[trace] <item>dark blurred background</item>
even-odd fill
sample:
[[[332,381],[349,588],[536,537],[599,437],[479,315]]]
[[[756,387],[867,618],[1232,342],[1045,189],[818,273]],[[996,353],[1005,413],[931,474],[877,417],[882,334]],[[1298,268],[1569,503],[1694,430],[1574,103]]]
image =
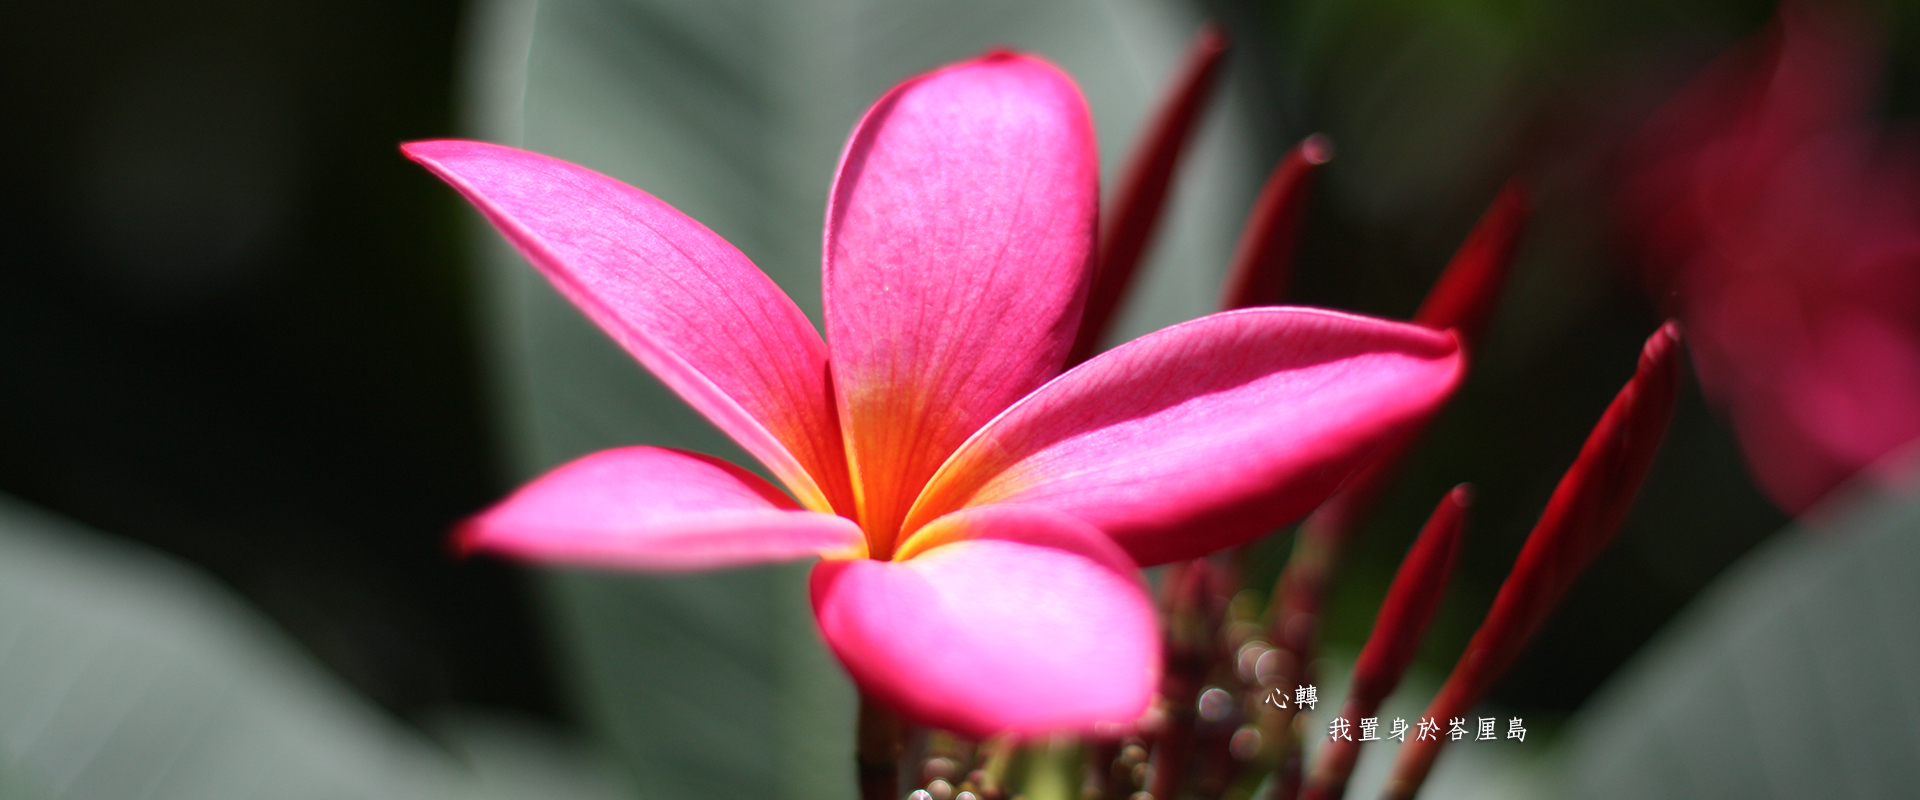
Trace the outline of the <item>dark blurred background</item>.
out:
[[[398,142],[451,134],[459,3],[343,1],[273,3],[173,0],[166,2],[6,3],[4,170],[0,217],[0,490],[197,563],[247,596],[356,687],[403,715],[458,699],[554,715],[558,709],[520,570],[491,560],[455,561],[445,545],[448,526],[501,492],[486,435],[455,198],[397,154]]]
[[[455,76],[463,8],[450,0],[257,3],[177,0],[5,5],[4,210],[0,210],[0,490],[196,563],[244,594],[357,687],[403,717],[452,703],[483,703],[564,719],[534,602],[519,569],[490,560],[456,560],[445,547],[448,525],[499,496],[464,248],[468,213],[448,190],[397,155],[398,142],[455,134]],[[1235,83],[1270,159],[1310,131],[1328,132],[1339,151],[1315,194],[1295,288],[1296,301],[1405,317],[1502,182],[1521,174],[1535,187],[1537,211],[1508,293],[1472,379],[1428,437],[1361,543],[1338,591],[1329,636],[1357,644],[1401,552],[1444,487],[1470,479],[1480,490],[1466,560],[1427,657],[1444,669],[1480,616],[1550,490],[1660,320],[1611,238],[1602,189],[1616,140],[1715,54],[1765,25],[1773,5],[1755,0],[1329,2],[1213,3],[1237,40]],[[1495,695],[1514,707],[1568,711],[1728,563],[1787,521],[1749,483],[1732,439],[1691,386],[1636,514]],[[1877,5],[1891,42],[1888,112],[1911,118],[1920,104],[1913,7]]]

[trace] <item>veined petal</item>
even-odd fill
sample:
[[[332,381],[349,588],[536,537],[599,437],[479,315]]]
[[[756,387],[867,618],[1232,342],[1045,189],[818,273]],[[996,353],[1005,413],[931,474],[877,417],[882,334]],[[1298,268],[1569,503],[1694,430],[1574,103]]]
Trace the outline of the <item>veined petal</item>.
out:
[[[641,190],[567,162],[499,145],[452,140],[409,143],[402,151],[460,190],[566,296],[664,383],[767,466],[809,509],[853,511],[844,451],[828,382],[826,346],[805,316],[779,288],[733,246],[703,226]]]
[[[860,122],[848,143],[829,204],[824,257],[825,320],[839,409],[863,523],[881,556],[889,552],[900,520],[925,481],[968,435],[1020,397],[1058,373],[1076,331],[1086,286],[1096,218],[1097,168],[1090,117],[1075,84],[1055,67],[1033,57],[998,52],[907,81],[882,98]]]
[[[1464,363],[1452,334],[1338,312],[1296,308],[1254,308],[1216,314],[1150,334],[1097,357],[1041,388],[983,428],[941,468],[907,519],[907,528],[964,506],[1006,502],[1046,506],[1072,514],[1109,533],[1142,565],[1190,558],[1247,540],[1312,509],[1375,449],[1434,411],[1459,380]]]
[[[942,517],[924,528],[908,545],[916,550],[909,559],[888,562],[865,559],[820,562],[812,575],[812,593],[817,620],[825,639],[863,689],[919,721],[977,738],[1005,731],[1026,733],[1130,723],[1145,711],[1157,683],[1160,659],[1153,607],[1130,560],[1114,543],[1088,524],[1053,511],[1015,506],[985,506]]]
[[[849,555],[861,553],[863,538],[856,524],[841,516],[804,510],[765,480],[737,466],[709,456],[653,447],[637,446],[597,452],[558,467],[465,523],[457,535],[462,546],[529,559],[594,566],[667,570],[698,569],[785,560],[814,554]]]

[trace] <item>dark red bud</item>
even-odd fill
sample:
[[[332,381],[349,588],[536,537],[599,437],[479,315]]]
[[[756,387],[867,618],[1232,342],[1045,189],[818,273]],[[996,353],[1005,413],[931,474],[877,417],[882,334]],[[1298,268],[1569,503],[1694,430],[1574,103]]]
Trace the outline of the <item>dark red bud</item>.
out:
[[[1332,143],[1323,135],[1313,134],[1292,148],[1270,174],[1243,229],[1223,290],[1220,308],[1224,310],[1281,303],[1286,293],[1313,174],[1332,157]]]
[[[1197,34],[1175,87],[1157,112],[1139,146],[1131,156],[1117,195],[1104,215],[1094,273],[1077,337],[1068,357],[1068,367],[1090,358],[1107,332],[1157,226],[1180,159],[1212,92],[1228,44],[1223,32],[1209,23]]]
[[[1439,605],[1463,537],[1466,508],[1470,500],[1470,488],[1464,484],[1451,491],[1436,508],[1400,566],[1355,666],[1349,696],[1342,716],[1353,721],[1375,715],[1381,702],[1394,690],[1415,655],[1425,631]],[[1358,757],[1359,741],[1343,739],[1329,742],[1319,753],[1302,800],[1336,800],[1341,797]]]
[[[1669,320],[1646,343],[1635,375],[1614,399],[1555,490],[1488,613],[1447,680],[1423,716],[1441,721],[1465,714],[1505,671],[1574,581],[1617,531],[1643,482],[1671,416],[1680,381],[1679,327]],[[1383,797],[1400,800],[1413,797],[1439,753],[1440,741],[1411,741],[1401,748]]]
[[[1416,653],[1425,630],[1438,607],[1463,538],[1466,510],[1471,498],[1471,488],[1463,484],[1452,490],[1437,506],[1399,568],[1355,666],[1351,695],[1375,707],[1395,688]]]
[[[1415,323],[1439,330],[1454,329],[1469,350],[1476,345],[1496,306],[1507,277],[1509,266],[1528,214],[1528,194],[1517,179],[1505,185],[1457,251],[1423,302],[1415,317]]]

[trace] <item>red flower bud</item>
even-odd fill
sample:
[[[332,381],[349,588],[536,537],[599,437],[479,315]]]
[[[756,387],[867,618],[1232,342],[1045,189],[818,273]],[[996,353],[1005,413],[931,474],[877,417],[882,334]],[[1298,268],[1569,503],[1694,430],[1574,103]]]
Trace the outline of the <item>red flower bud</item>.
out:
[[[1078,334],[1067,361],[1069,367],[1091,357],[1106,333],[1157,226],[1177,166],[1211,94],[1227,45],[1225,35],[1209,23],[1197,34],[1174,90],[1160,107],[1131,159],[1114,201],[1104,216],[1094,273]]]
[[[1465,525],[1465,510],[1470,498],[1469,488],[1464,484],[1453,489],[1436,508],[1398,570],[1355,667],[1343,718],[1358,720],[1375,715],[1381,703],[1397,685],[1417,651],[1424,632],[1437,609],[1459,549]],[[1336,800],[1341,797],[1358,756],[1360,742],[1350,739],[1331,740],[1320,752],[1303,800]]]
[[[1292,148],[1270,174],[1242,232],[1223,290],[1220,306],[1222,310],[1281,303],[1285,295],[1313,174],[1332,157],[1332,145],[1325,136],[1314,133]]]
[[[1679,329],[1670,321],[1650,337],[1643,350],[1637,372],[1612,402],[1555,490],[1488,613],[1448,679],[1423,716],[1440,720],[1462,715],[1477,702],[1520,653],[1524,645],[1582,571],[1617,531],[1642,483],[1668,423],[1679,387]],[[1401,748],[1383,796],[1392,800],[1410,799],[1427,776],[1443,740],[1411,741]]]
[[[1415,323],[1441,330],[1453,329],[1469,349],[1476,345],[1496,306],[1506,279],[1510,263],[1528,214],[1526,191],[1517,179],[1505,185],[1458,250],[1424,300],[1414,319]]]

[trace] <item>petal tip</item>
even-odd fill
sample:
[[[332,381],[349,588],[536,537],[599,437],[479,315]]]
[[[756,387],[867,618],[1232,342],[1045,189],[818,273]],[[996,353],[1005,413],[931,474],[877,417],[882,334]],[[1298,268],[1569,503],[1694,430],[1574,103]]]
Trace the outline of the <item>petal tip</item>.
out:
[[[456,154],[461,151],[488,148],[496,148],[502,146],[477,141],[457,139],[430,139],[404,142],[399,145],[399,149],[404,156],[418,163],[427,165],[435,163],[445,156]]]

